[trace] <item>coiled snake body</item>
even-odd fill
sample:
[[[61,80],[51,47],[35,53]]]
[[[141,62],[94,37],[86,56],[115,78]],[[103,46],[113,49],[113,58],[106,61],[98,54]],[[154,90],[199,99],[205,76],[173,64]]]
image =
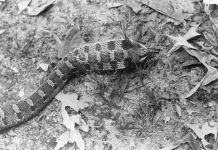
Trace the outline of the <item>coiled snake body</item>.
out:
[[[22,101],[18,101],[17,103],[4,105],[4,106],[0,108],[0,132],[2,132],[29,120],[39,114],[45,107],[63,88],[70,79],[75,75],[81,72],[85,73],[86,71],[95,70],[116,70],[123,69],[127,68],[132,61],[135,62],[139,61],[139,56],[138,51],[141,47],[136,43],[134,41],[134,45],[130,40],[124,40],[113,40],[105,42],[100,43],[96,43],[84,45],[77,48],[68,53],[57,65],[50,74],[43,84],[28,98]]]

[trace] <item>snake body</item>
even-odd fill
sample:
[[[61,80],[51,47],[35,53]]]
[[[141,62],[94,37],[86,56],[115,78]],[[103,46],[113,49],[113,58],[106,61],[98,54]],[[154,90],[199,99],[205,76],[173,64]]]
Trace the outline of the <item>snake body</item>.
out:
[[[11,104],[4,105],[0,109],[0,132],[5,131],[13,127],[15,127],[29,120],[39,114],[47,105],[64,87],[70,79],[79,74],[94,70],[98,71],[105,70],[116,70],[123,69],[127,68],[132,61],[136,62],[139,60],[139,56],[136,52],[139,50],[140,46],[134,43],[129,40],[122,39],[120,40],[113,40],[105,42],[101,42],[89,44],[84,45],[77,48],[68,53],[62,60],[60,60],[56,67],[52,70],[50,74],[43,84],[28,98],[24,100]]]

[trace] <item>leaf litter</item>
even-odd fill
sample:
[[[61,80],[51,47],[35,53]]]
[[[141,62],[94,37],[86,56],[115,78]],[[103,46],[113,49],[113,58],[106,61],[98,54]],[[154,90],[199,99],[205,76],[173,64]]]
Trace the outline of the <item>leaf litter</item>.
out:
[[[57,146],[56,144],[55,150],[59,150],[60,148],[65,146],[66,144],[71,143],[72,143],[73,145],[74,141],[80,150],[84,150],[85,148],[85,144],[79,131],[80,130],[87,132],[89,131],[89,128],[79,114],[70,116],[69,115],[66,110],[65,108],[68,106],[69,106],[74,110],[77,112],[81,109],[83,109],[89,106],[87,103],[88,100],[83,100],[79,101],[77,100],[78,96],[77,94],[67,94],[59,93],[56,97],[56,99],[60,101],[62,103],[61,110],[63,120],[62,124],[67,128],[67,131],[60,136],[57,141]]]
[[[184,23],[184,19],[188,19],[188,17],[192,16],[193,5],[189,5],[190,1],[189,2],[185,1],[183,2],[181,1],[170,4],[168,0],[156,1],[136,0],[138,1],[128,1],[126,4],[125,2],[107,3],[106,5],[109,10],[107,8],[106,11],[108,16],[112,15],[115,19],[121,17],[115,13],[114,14],[114,10],[122,11],[127,9],[122,6],[128,6],[135,14],[139,15],[144,11],[148,12],[147,17],[151,16],[155,16],[157,19],[164,20],[160,14],[171,17],[171,22]],[[53,148],[57,150],[64,146],[68,143],[76,143],[77,147],[81,149],[85,149],[87,140],[86,138],[82,137],[80,130],[87,132],[89,131],[88,126],[80,114],[73,115],[69,115],[65,109],[66,106],[70,106],[77,112],[84,109],[91,107],[88,102],[90,102],[89,97],[85,98],[84,97],[82,101],[77,99],[79,95],[73,94],[66,94],[60,93],[56,98],[60,100],[62,105],[61,108],[61,112],[63,119],[62,124],[68,129],[55,137],[59,137],[56,144]],[[208,47],[204,47],[204,43],[200,42],[194,42],[194,45],[192,40],[199,36],[199,32],[196,32],[196,27],[191,27],[184,36],[172,36],[169,32],[165,33],[168,37],[176,41],[173,48],[169,49],[165,47],[161,47],[168,50],[168,54],[174,53],[182,47],[191,55],[195,57],[205,66],[207,70],[206,74],[197,85],[184,96],[181,98],[189,98],[193,95],[197,93],[197,91],[201,86],[205,86],[217,79],[217,71],[215,67],[212,63],[212,61],[217,62],[216,51],[214,51],[213,46]],[[120,124],[116,119],[110,120],[105,119],[108,115],[102,115],[103,112],[97,113],[98,115],[104,117],[98,117],[102,122],[103,128],[106,128],[107,131],[104,135],[102,132],[102,139],[108,136],[109,146],[104,143],[101,145],[101,140],[98,140],[95,149],[104,149],[109,148],[116,149],[122,149],[121,146],[123,144],[130,149],[140,149],[139,143],[132,133],[127,135],[124,139],[118,137],[123,137],[118,129],[120,128],[118,124],[116,129],[114,123]],[[74,24],[77,18],[72,19],[74,15],[70,14],[67,16],[68,20],[64,20],[64,25],[59,24],[47,25],[46,22],[42,22],[42,26],[46,26],[48,28],[44,28],[39,27],[39,29],[46,30],[46,34],[52,35],[57,44],[55,48],[58,52],[58,58],[62,58],[65,54],[69,52],[70,46],[75,47],[84,44],[84,37],[83,37],[72,30],[67,33],[64,38],[60,38],[62,34],[57,32],[53,34],[55,26],[63,28],[66,34],[66,26]],[[48,14],[55,10],[61,2],[53,3],[55,1],[50,1],[43,4],[35,1],[35,5],[30,14],[28,11],[27,15],[31,15],[36,16],[40,18],[39,15],[44,14]],[[152,146],[148,141],[147,145],[146,142],[142,144],[142,149],[168,149],[168,150],[177,148],[185,143],[189,143],[192,149],[199,149],[199,145],[195,145],[195,139],[190,135],[184,137],[181,141],[178,141],[176,146],[171,146],[163,148],[162,146]],[[193,130],[199,138],[203,139],[205,135],[212,133],[216,136],[215,132],[215,128],[209,127],[207,122],[203,124],[202,129],[198,128],[198,122],[192,126],[190,124],[186,123],[189,128],[193,129]],[[149,133],[145,127],[139,123],[149,124],[148,122],[144,122],[143,113],[141,114],[141,121],[137,122],[139,120],[133,120],[138,123],[137,130],[142,138],[143,139],[155,138],[153,133]],[[137,90],[133,90],[133,93],[124,94],[125,100],[123,106],[130,101],[132,102],[131,106],[138,103],[137,99],[142,99],[144,95],[137,96]],[[94,32],[98,33],[104,31],[103,35],[107,35],[108,29],[107,27],[101,25],[95,26],[97,24],[93,23],[97,20],[92,20],[93,15],[92,17],[88,18],[93,21],[92,24]],[[178,105],[177,102],[172,106],[171,111],[174,108],[177,113],[178,117],[183,118],[188,117],[183,114],[186,109],[182,106]],[[165,118],[165,124],[170,124],[177,118],[171,114],[162,113],[163,118]],[[24,14],[25,9],[28,9],[30,1],[24,1],[26,2],[18,7],[20,15]],[[78,25],[81,32],[88,31],[84,28],[91,22],[85,22],[88,20],[82,20],[80,15],[79,21],[83,24]],[[130,109],[132,114],[134,113],[134,109],[124,107],[122,111],[128,111],[124,113],[121,112],[122,116],[124,119],[124,125],[128,120],[129,116],[125,116]],[[94,86],[98,86],[99,83],[95,84],[84,83],[93,91],[95,90]],[[111,34],[108,34],[108,37],[96,35],[95,39],[110,39]],[[16,66],[17,70],[22,73],[22,68],[19,66],[12,64],[12,65],[8,63],[9,69],[12,66]],[[48,66],[47,63],[38,64],[46,71]],[[161,35],[164,33],[158,33],[154,27],[148,27],[149,30]],[[175,8],[177,4],[180,5],[180,8],[175,10],[174,12],[167,8]],[[181,7],[191,10],[187,13],[181,12]],[[193,111],[187,110],[190,116],[195,114],[199,111]],[[206,40],[212,40],[209,34],[204,33]],[[158,145],[165,145],[161,142],[169,142],[162,140],[154,140],[161,143],[155,143]],[[100,106],[105,112],[108,108],[105,107],[105,105],[99,103]],[[113,31],[117,31],[117,34],[121,32],[115,27],[110,26]],[[0,60],[3,61],[8,57],[8,54],[4,52],[3,57],[4,58]],[[45,43],[53,45],[53,41],[46,39]],[[7,28],[0,27],[5,30],[0,36],[7,34]],[[165,37],[160,36],[158,40],[163,42]],[[110,92],[108,97],[115,97],[113,92]],[[152,24],[156,20],[154,18],[148,21]],[[87,2],[83,3],[83,8],[90,3]],[[160,90],[164,91],[165,90],[161,83],[156,83],[161,85],[162,86]],[[51,12],[46,12],[47,8],[51,8],[52,7]],[[103,23],[107,22],[108,18],[103,18]],[[140,109],[141,112],[146,111],[146,107],[143,107],[143,109]],[[204,48],[201,50],[197,49],[199,45]],[[145,5],[153,9],[144,9]],[[212,45],[216,45],[216,41],[211,41]],[[168,19],[162,24],[166,24],[170,21]],[[145,27],[144,37],[148,31]],[[97,8],[90,4],[89,8]],[[123,132],[127,132],[128,129],[124,128]],[[50,15],[52,16],[56,16],[56,12]],[[207,144],[204,139],[203,143],[205,147],[206,143]],[[98,109],[94,109],[91,111],[99,111]],[[93,128],[98,126],[91,124]],[[161,138],[161,134],[155,133]],[[128,139],[128,135],[134,136]],[[89,34],[83,34],[86,36],[93,32],[89,32]],[[90,120],[95,121],[91,116]],[[102,6],[100,3],[96,6]],[[85,90],[83,90],[83,94],[85,95]],[[156,127],[156,124],[150,127]],[[103,90],[104,84],[101,85]],[[163,124],[159,125],[164,128]],[[121,143],[125,141],[127,144]],[[71,11],[75,12],[75,9]],[[158,128],[152,128],[156,130]],[[143,136],[144,133],[147,136]],[[151,136],[147,138],[149,134]],[[20,142],[20,139],[16,140]],[[42,61],[36,61],[39,62],[44,62]],[[117,110],[112,112],[115,113]],[[112,134],[106,133],[111,132]],[[154,11],[156,13],[151,13]],[[156,82],[159,80],[154,80]],[[102,91],[106,93],[107,91]],[[142,106],[147,106],[143,105],[139,104]],[[169,134],[171,133],[165,131]],[[121,35],[117,35],[118,37]],[[133,99],[132,101],[129,99]],[[106,142],[107,140],[102,142]],[[15,146],[11,146],[14,148]],[[129,9],[126,10],[130,11]]]

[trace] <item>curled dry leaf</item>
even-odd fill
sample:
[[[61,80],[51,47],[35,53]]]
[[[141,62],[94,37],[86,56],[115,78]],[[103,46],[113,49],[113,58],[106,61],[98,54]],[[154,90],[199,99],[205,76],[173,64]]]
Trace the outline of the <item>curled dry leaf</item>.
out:
[[[186,95],[181,97],[183,98],[187,98],[194,94],[201,85],[205,86],[206,85],[217,79],[218,79],[218,72],[216,68],[212,67],[210,63],[211,63],[212,60],[217,61],[218,61],[217,58],[210,54],[208,54],[205,52],[193,50],[186,48],[184,49],[191,55],[195,57],[207,68],[207,72],[206,74],[196,86],[195,84],[195,87]]]
[[[209,125],[207,122],[205,123],[200,127],[199,124],[189,124],[187,123],[186,125],[193,130],[198,137],[201,138],[203,145],[205,146],[209,144],[205,139],[205,135],[211,134],[211,133],[215,135],[215,140],[217,137],[217,127],[209,126]]]

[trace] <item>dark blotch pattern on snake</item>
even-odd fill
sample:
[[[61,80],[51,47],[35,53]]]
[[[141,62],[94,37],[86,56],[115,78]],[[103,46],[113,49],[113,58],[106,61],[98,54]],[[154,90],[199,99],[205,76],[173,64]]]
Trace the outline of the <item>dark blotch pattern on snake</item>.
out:
[[[69,80],[73,78],[77,75],[81,73],[86,73],[87,69],[89,71],[114,70],[118,70],[127,68],[131,61],[137,62],[138,57],[137,51],[141,48],[138,44],[134,44],[129,40],[124,40],[113,40],[105,42],[94,43],[81,46],[73,50],[66,55],[57,65],[50,74],[43,84],[28,98],[22,101],[18,101],[17,103],[9,104],[5,105],[0,108],[0,132],[4,131],[20,124],[29,120],[39,114],[54,97],[62,90]]]

